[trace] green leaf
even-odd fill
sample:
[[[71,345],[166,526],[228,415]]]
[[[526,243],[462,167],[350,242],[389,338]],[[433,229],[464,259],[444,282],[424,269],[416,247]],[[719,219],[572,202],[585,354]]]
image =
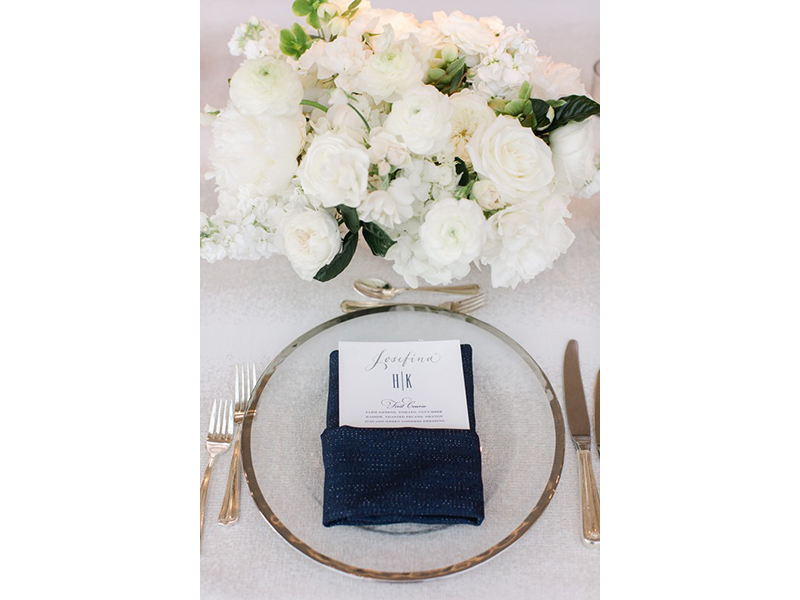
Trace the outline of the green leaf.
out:
[[[531,99],[531,103],[533,111],[533,123],[531,126],[534,130],[542,127],[546,127],[550,122],[547,116],[551,106],[545,101],[538,99]]]
[[[295,0],[292,6],[292,10],[296,16],[302,17],[310,14],[313,9],[311,3],[306,0]]]
[[[357,232],[359,228],[359,218],[356,209],[354,208],[343,205],[336,206],[336,208],[342,217],[348,230],[352,232]]]
[[[374,255],[384,257],[389,248],[396,242],[390,238],[388,234],[376,224],[371,222],[364,222],[362,225],[364,238]]]
[[[354,16],[362,0],[354,0],[347,8],[342,15],[343,17],[348,18]]]
[[[457,174],[461,176],[456,185],[465,186],[469,181],[469,171],[466,165],[465,161],[458,157],[455,158],[456,165],[455,169]]]
[[[326,265],[319,270],[314,277],[315,280],[323,282],[331,280],[340,274],[350,263],[356,250],[358,242],[358,233],[350,231],[345,236],[342,247],[337,255]]]
[[[292,31],[296,40],[298,45],[307,46],[309,41],[308,37],[305,31],[302,26],[295,22],[292,27]]]
[[[317,29],[321,28],[320,22],[318,14],[316,10],[312,10],[310,14],[307,17],[307,21],[312,28]]]
[[[585,96],[572,95],[559,99],[566,103],[555,108],[555,113],[552,124],[548,127],[548,132],[552,131],[567,124],[572,121],[579,122],[584,120],[592,116],[600,114],[600,105],[592,99]]]

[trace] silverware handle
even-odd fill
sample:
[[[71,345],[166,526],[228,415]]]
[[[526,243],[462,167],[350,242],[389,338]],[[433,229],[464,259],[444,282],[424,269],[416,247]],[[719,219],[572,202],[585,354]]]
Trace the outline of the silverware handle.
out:
[[[591,461],[591,454],[589,449],[578,449],[581,486],[582,524],[584,541],[589,544],[600,544],[600,502]]]
[[[218,519],[218,523],[225,525],[231,525],[237,522],[240,514],[240,467],[241,445],[241,427],[239,427],[237,433],[234,444],[226,489]]]
[[[480,293],[480,286],[476,284],[472,284],[470,285],[440,286],[426,286],[415,288],[409,288],[409,291],[437,292],[464,295],[470,295]]]
[[[348,313],[349,312],[353,312],[359,310],[371,308],[383,305],[382,303],[377,302],[361,301],[357,301],[345,300],[340,305],[342,312]]]
[[[200,539],[202,539],[204,518],[204,514],[206,503],[208,487],[213,464],[215,457],[212,455],[209,460],[205,471],[200,490]]]

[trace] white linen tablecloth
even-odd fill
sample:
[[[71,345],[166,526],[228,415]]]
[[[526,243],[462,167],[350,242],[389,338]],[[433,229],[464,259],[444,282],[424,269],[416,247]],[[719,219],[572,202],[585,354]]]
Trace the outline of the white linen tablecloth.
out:
[[[578,468],[574,446],[568,441],[562,477],[554,497],[544,514],[518,542],[489,562],[453,577],[410,584],[394,584],[356,579],[327,569],[302,555],[275,534],[257,510],[244,483],[240,523],[230,528],[215,524],[224,490],[230,456],[228,452],[217,461],[210,485],[205,530],[200,560],[202,599],[298,598],[371,599],[378,595],[385,600],[435,597],[440,600],[496,597],[566,599],[599,598],[600,548],[585,546],[581,540]],[[231,395],[234,363],[255,361],[262,368],[293,339],[318,324],[340,314],[339,303],[346,298],[359,298],[350,285],[359,276],[378,276],[401,285],[402,280],[391,268],[391,264],[360,249],[345,273],[327,284],[300,281],[283,256],[255,262],[226,260],[213,264],[201,263],[201,390],[198,439],[204,440],[212,398]],[[591,227],[599,212],[599,196],[588,200],[572,200],[573,218],[568,222],[577,239],[552,268],[515,290],[490,290],[490,304],[475,315],[514,337],[536,360],[548,376],[563,406],[563,353],[569,338],[579,340],[582,372],[587,395],[590,401],[599,364],[599,241]],[[415,12],[420,19],[429,18],[431,9],[460,10],[472,15],[496,14],[509,23],[520,22],[531,31],[542,52],[583,68],[587,88],[591,83],[591,66],[599,55],[599,7],[596,1],[531,4],[493,1],[489,12],[481,2],[384,2],[373,0],[373,5]],[[201,101],[224,106],[228,80],[240,60],[229,55],[226,44],[235,26],[253,14],[287,24],[291,19],[291,1],[270,2],[203,0],[201,42]],[[201,181],[201,210],[210,214],[217,208],[213,182]],[[490,289],[489,270],[474,271],[466,280]],[[201,135],[201,173],[208,169],[207,153],[210,136],[206,130]],[[207,460],[204,444],[200,444],[198,483]],[[600,466],[596,453],[593,458],[599,484]]]

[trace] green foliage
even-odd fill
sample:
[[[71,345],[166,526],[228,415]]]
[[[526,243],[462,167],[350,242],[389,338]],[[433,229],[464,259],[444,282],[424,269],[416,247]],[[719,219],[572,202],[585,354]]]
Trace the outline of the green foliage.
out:
[[[456,165],[455,169],[460,178],[457,185],[462,186],[466,186],[469,181],[470,176],[468,168],[465,162],[461,158],[457,157],[455,159]]]
[[[352,232],[357,232],[359,228],[359,218],[356,209],[354,208],[342,205],[335,207],[340,214],[348,230]]]
[[[295,23],[291,29],[282,29],[280,33],[280,50],[286,55],[298,59],[313,43],[303,28],[299,24]]]
[[[383,229],[375,223],[369,222],[362,222],[362,229],[364,238],[373,254],[377,256],[384,257],[389,248],[395,243]]]
[[[320,269],[314,277],[315,280],[323,282],[331,280],[340,274],[350,263],[356,250],[358,242],[358,232],[349,231],[346,235],[343,241],[342,247],[337,255],[333,258],[331,262]]]

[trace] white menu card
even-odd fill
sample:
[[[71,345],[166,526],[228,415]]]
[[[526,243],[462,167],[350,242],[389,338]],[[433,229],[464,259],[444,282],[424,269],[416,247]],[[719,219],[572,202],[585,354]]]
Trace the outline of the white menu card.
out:
[[[384,428],[399,427],[469,429],[469,423],[460,342],[456,340],[441,341],[387,342],[339,342],[339,425],[363,428]]]

